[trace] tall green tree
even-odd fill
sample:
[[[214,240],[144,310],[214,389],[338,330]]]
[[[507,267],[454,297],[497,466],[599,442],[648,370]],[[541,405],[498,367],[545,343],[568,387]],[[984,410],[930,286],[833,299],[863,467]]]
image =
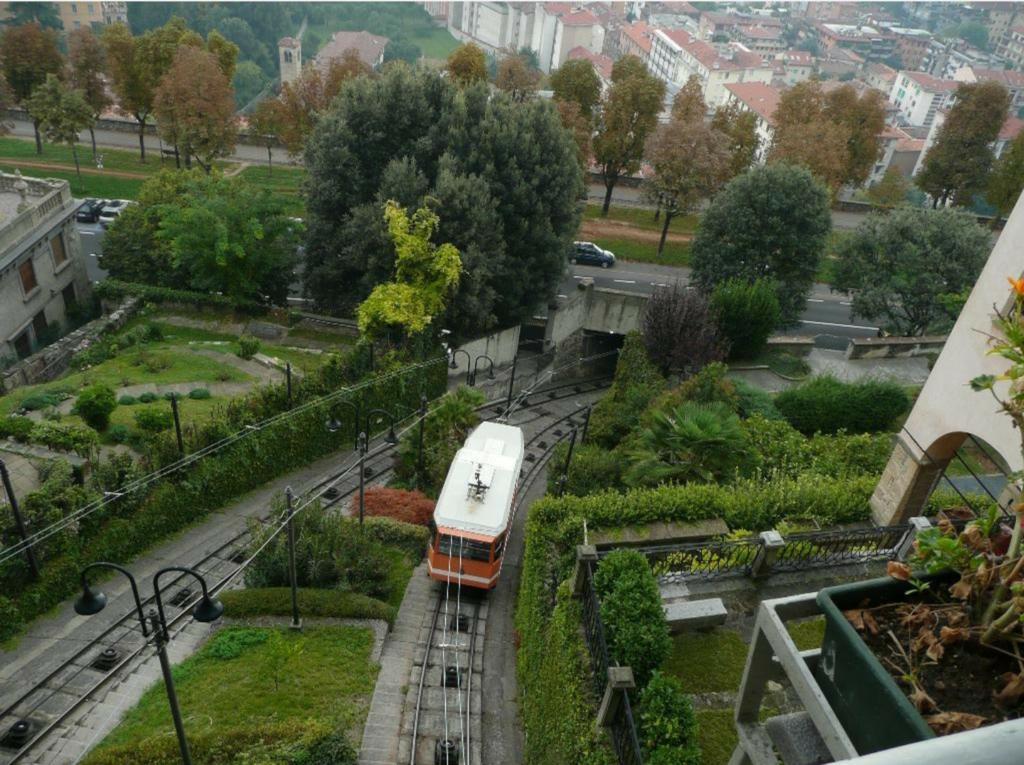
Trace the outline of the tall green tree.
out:
[[[834,288],[853,293],[852,313],[867,320],[880,322],[890,333],[907,336],[946,331],[956,319],[956,313],[949,310],[949,297],[970,289],[979,275],[991,248],[990,234],[967,213],[955,210],[926,210],[903,208],[884,214],[872,214],[849,236],[840,243]]]
[[[63,26],[55,2],[39,2],[17,1],[8,3],[7,11],[10,15],[6,22],[9,26],[18,26],[31,23],[37,23],[45,29],[61,30]]]
[[[890,166],[880,181],[869,188],[866,193],[869,200],[873,205],[884,208],[891,208],[900,206],[906,203],[906,199],[910,186],[903,174],[895,167]]]
[[[461,336],[472,336],[517,322],[554,294],[580,221],[577,201],[583,185],[572,136],[563,128],[552,104],[535,98],[519,104],[482,83],[462,88],[433,72],[410,68],[396,61],[377,77],[350,80],[318,122],[306,146],[308,231],[304,285],[320,309],[349,316],[377,284],[391,279],[396,254],[383,220],[383,205],[391,198],[407,209],[429,205],[439,217],[439,240],[452,243],[462,254],[463,274],[446,319],[447,328]]]
[[[73,88],[81,92],[83,97],[92,110],[93,120],[89,127],[93,156],[95,160],[97,152],[94,125],[104,110],[112,103],[107,91],[104,75],[106,68],[106,52],[99,38],[87,26],[73,31],[68,35],[68,58],[70,73],[70,82]]]
[[[702,218],[692,247],[693,279],[702,290],[710,293],[717,284],[735,278],[750,282],[765,278],[775,283],[783,324],[795,324],[803,310],[831,230],[831,215],[828,190],[805,168],[778,163],[755,168],[731,180],[713,200]]]
[[[600,166],[606,189],[601,215],[607,215],[615,186],[621,177],[636,172],[640,167],[647,138],[656,128],[659,114],[662,108],[665,89],[664,83],[649,73],[643,63],[635,56],[627,55],[617,61],[612,69],[612,84],[602,106],[597,133],[593,141],[594,158]]]
[[[267,98],[259,102],[255,109],[249,117],[249,133],[265,144],[268,156],[268,174],[272,174],[273,148],[278,142],[283,126],[283,112],[279,99]]]
[[[80,165],[77,150],[77,144],[80,131],[90,127],[96,122],[92,108],[86,101],[81,91],[69,89],[56,76],[51,74],[41,86],[37,87],[25,104],[30,116],[51,142],[66,144],[71,147],[76,169],[76,174],[81,182]]]
[[[654,172],[646,183],[645,192],[648,197],[657,200],[663,211],[663,224],[657,252],[658,258],[662,255],[671,221],[678,215],[690,213],[702,199],[713,196],[727,179],[730,163],[727,136],[705,124],[702,114],[695,119],[674,119],[669,123],[659,126],[647,142],[646,157]]]
[[[427,208],[420,208],[411,216],[396,202],[390,199],[385,206],[384,215],[396,252],[394,280],[376,286],[359,308],[358,317],[361,332],[375,339],[398,330],[402,339],[423,333],[440,314],[459,281],[462,265],[458,250],[450,243],[434,245],[430,240],[439,222],[438,216]]]
[[[938,132],[935,142],[926,154],[923,166],[915,179],[919,188],[931,196],[935,207],[949,203],[964,206],[971,204],[975,195],[984,191],[994,159],[991,147],[1006,119],[1010,101],[1009,93],[1002,84],[992,81],[960,84],[956,93],[956,101]]]
[[[575,103],[579,108],[579,113],[588,120],[592,120],[596,109],[601,99],[601,82],[591,62],[584,59],[576,59],[567,61],[550,75],[549,82],[555,101]]]
[[[1020,197],[1024,184],[1024,131],[1021,131],[1005,151],[997,163],[990,177],[986,197],[990,204],[995,206],[1000,216],[1008,216]]]
[[[19,26],[8,26],[0,37],[0,61],[4,75],[16,103],[24,105],[35,89],[44,83],[49,75],[59,75],[63,73],[64,61],[58,45],[57,33],[51,28],[43,28],[36,20]],[[37,155],[42,153],[42,141],[39,122],[33,118]]]

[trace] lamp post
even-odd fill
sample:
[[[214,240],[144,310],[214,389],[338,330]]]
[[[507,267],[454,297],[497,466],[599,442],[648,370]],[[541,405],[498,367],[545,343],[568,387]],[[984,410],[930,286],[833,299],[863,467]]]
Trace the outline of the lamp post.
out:
[[[398,440],[394,430],[395,418],[391,413],[384,409],[380,408],[375,408],[367,412],[365,420],[365,426],[363,432],[363,436],[365,440],[367,434],[371,433],[371,425],[383,418],[388,420],[389,425],[389,429],[385,439],[388,444],[394,445],[398,443]]]
[[[344,399],[333,402],[334,405],[340,405],[348,407],[352,409],[354,414],[354,420],[353,424],[354,430],[354,447],[358,447],[358,440],[360,416],[360,407],[358,402],[353,402]],[[342,428],[342,423],[336,417],[330,416],[325,424],[328,431],[334,433]]]
[[[573,428],[571,432],[570,441],[565,463],[563,469],[558,485],[558,496],[561,497],[564,493],[566,482],[567,484],[568,471],[570,467],[577,436],[577,429]]]
[[[417,486],[418,488],[422,480],[423,464],[423,453],[424,431],[425,421],[428,410],[428,400],[426,394],[421,394],[419,413],[420,419],[419,423],[418,436],[417,458],[416,465]]]
[[[515,376],[518,359],[518,352],[513,359],[510,378],[505,411],[508,412],[511,407],[512,400],[515,380]]]
[[[580,441],[581,445],[585,443],[589,425],[589,421],[592,411],[593,405],[591,404],[587,406],[584,414],[584,418],[582,426],[582,431],[580,435]]]
[[[455,349],[450,351],[449,352],[449,367],[454,370],[458,370],[458,364],[456,360],[457,355],[462,352],[466,357],[466,365],[467,383],[468,383],[471,373],[472,358],[466,349]]]
[[[364,496],[365,482],[365,457],[367,450],[367,437],[365,432],[360,432],[358,439],[359,461],[359,524],[362,528],[364,521],[364,504],[365,500]]]
[[[472,376],[469,382],[469,386],[475,386],[476,378],[478,371],[479,364],[481,360],[485,360],[489,363],[488,374],[488,378],[492,380],[494,379],[494,363],[492,359],[485,354],[480,354],[475,360],[473,365]]]
[[[286,362],[286,379],[287,401],[287,407],[290,411],[292,407],[292,371],[290,362]]]
[[[159,581],[162,575],[172,572],[189,574],[199,581],[202,591],[202,598],[192,611],[193,618],[200,623],[211,623],[223,614],[224,608],[220,602],[211,598],[204,578],[192,568],[174,566],[161,569],[153,576],[153,586],[157,608],[147,613],[162,672],[183,765],[193,765],[181,715],[166,647],[170,639],[162,601]],[[103,610],[107,603],[107,596],[101,591],[93,589],[88,583],[87,572],[94,568],[109,568],[124,574],[129,580],[144,637],[149,636],[136,581],[130,572],[116,564],[105,562],[95,562],[85,567],[81,573],[83,592],[73,605],[77,614],[91,616]]]
[[[0,458],[0,476],[14,518],[18,533],[23,543],[27,542],[27,532],[24,522],[5,462]],[[25,549],[26,556],[33,578],[38,579],[40,575],[38,565],[32,545],[28,545]],[[422,428],[421,430],[421,445],[422,443]]]
[[[285,489],[287,513],[287,533],[291,595],[292,617],[291,629],[300,631],[301,627],[297,598],[297,576],[295,552],[295,536],[294,523],[293,492],[290,486]]]
[[[173,391],[170,395],[170,400],[178,448],[179,452],[179,456],[184,456],[184,447],[179,415],[177,401],[177,396]]]

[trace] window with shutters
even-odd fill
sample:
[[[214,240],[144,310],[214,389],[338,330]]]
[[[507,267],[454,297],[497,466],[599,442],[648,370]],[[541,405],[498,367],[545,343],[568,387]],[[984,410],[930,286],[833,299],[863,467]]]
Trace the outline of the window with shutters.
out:
[[[19,268],[19,272],[23,289],[26,296],[33,292],[38,286],[34,267],[31,259],[24,261]]]
[[[59,234],[49,241],[55,269],[59,269],[68,260],[63,238],[63,234]]]

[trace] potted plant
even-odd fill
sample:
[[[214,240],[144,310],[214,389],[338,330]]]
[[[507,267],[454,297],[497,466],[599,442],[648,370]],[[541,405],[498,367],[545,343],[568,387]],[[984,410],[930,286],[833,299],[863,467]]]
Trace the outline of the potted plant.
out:
[[[1023,502],[1007,517],[996,507],[967,523],[960,532],[948,518],[918,536],[909,564],[890,562],[887,578],[825,589],[817,597],[827,623],[821,656],[814,674],[859,753],[867,753],[1020,717],[1024,712],[1024,554],[1022,543]],[[1008,314],[996,319],[1004,337],[992,339],[990,352],[1008,359],[1010,367],[1002,376],[986,375],[971,380],[973,390],[990,392],[1018,430],[1024,432],[1024,280],[1011,280],[1016,298]],[[998,381],[1010,381],[1008,393],[1002,396],[994,389]]]

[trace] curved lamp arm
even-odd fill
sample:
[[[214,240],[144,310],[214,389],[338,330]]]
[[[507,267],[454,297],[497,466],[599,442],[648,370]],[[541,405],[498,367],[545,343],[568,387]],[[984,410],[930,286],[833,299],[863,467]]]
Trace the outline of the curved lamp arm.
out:
[[[148,637],[148,631],[136,580],[130,571],[120,565],[113,563],[100,561],[92,563],[83,568],[80,575],[84,595],[94,594],[88,583],[87,574],[91,569],[98,568],[108,568],[120,572],[129,580],[139,619],[144,637]]]
[[[490,378],[493,379],[494,375],[494,360],[485,354],[481,354],[475,359],[473,367],[473,375],[475,380],[475,378],[479,368],[479,363],[482,359],[487,361],[489,365],[488,369]]]
[[[172,566],[163,568],[156,572],[153,579],[153,586],[155,594],[160,625],[163,635],[163,640],[169,640],[169,636],[167,626],[161,595],[161,590],[159,584],[160,577],[165,574],[171,572],[177,572],[189,574],[199,582],[202,590],[203,598],[203,602],[211,601],[205,580],[199,573],[187,567]]]
[[[466,356],[467,373],[468,372],[472,363],[472,358],[468,351],[461,349],[453,349],[450,355],[451,360],[450,364],[450,368],[457,369],[458,366],[456,360],[457,354],[461,353]]]

